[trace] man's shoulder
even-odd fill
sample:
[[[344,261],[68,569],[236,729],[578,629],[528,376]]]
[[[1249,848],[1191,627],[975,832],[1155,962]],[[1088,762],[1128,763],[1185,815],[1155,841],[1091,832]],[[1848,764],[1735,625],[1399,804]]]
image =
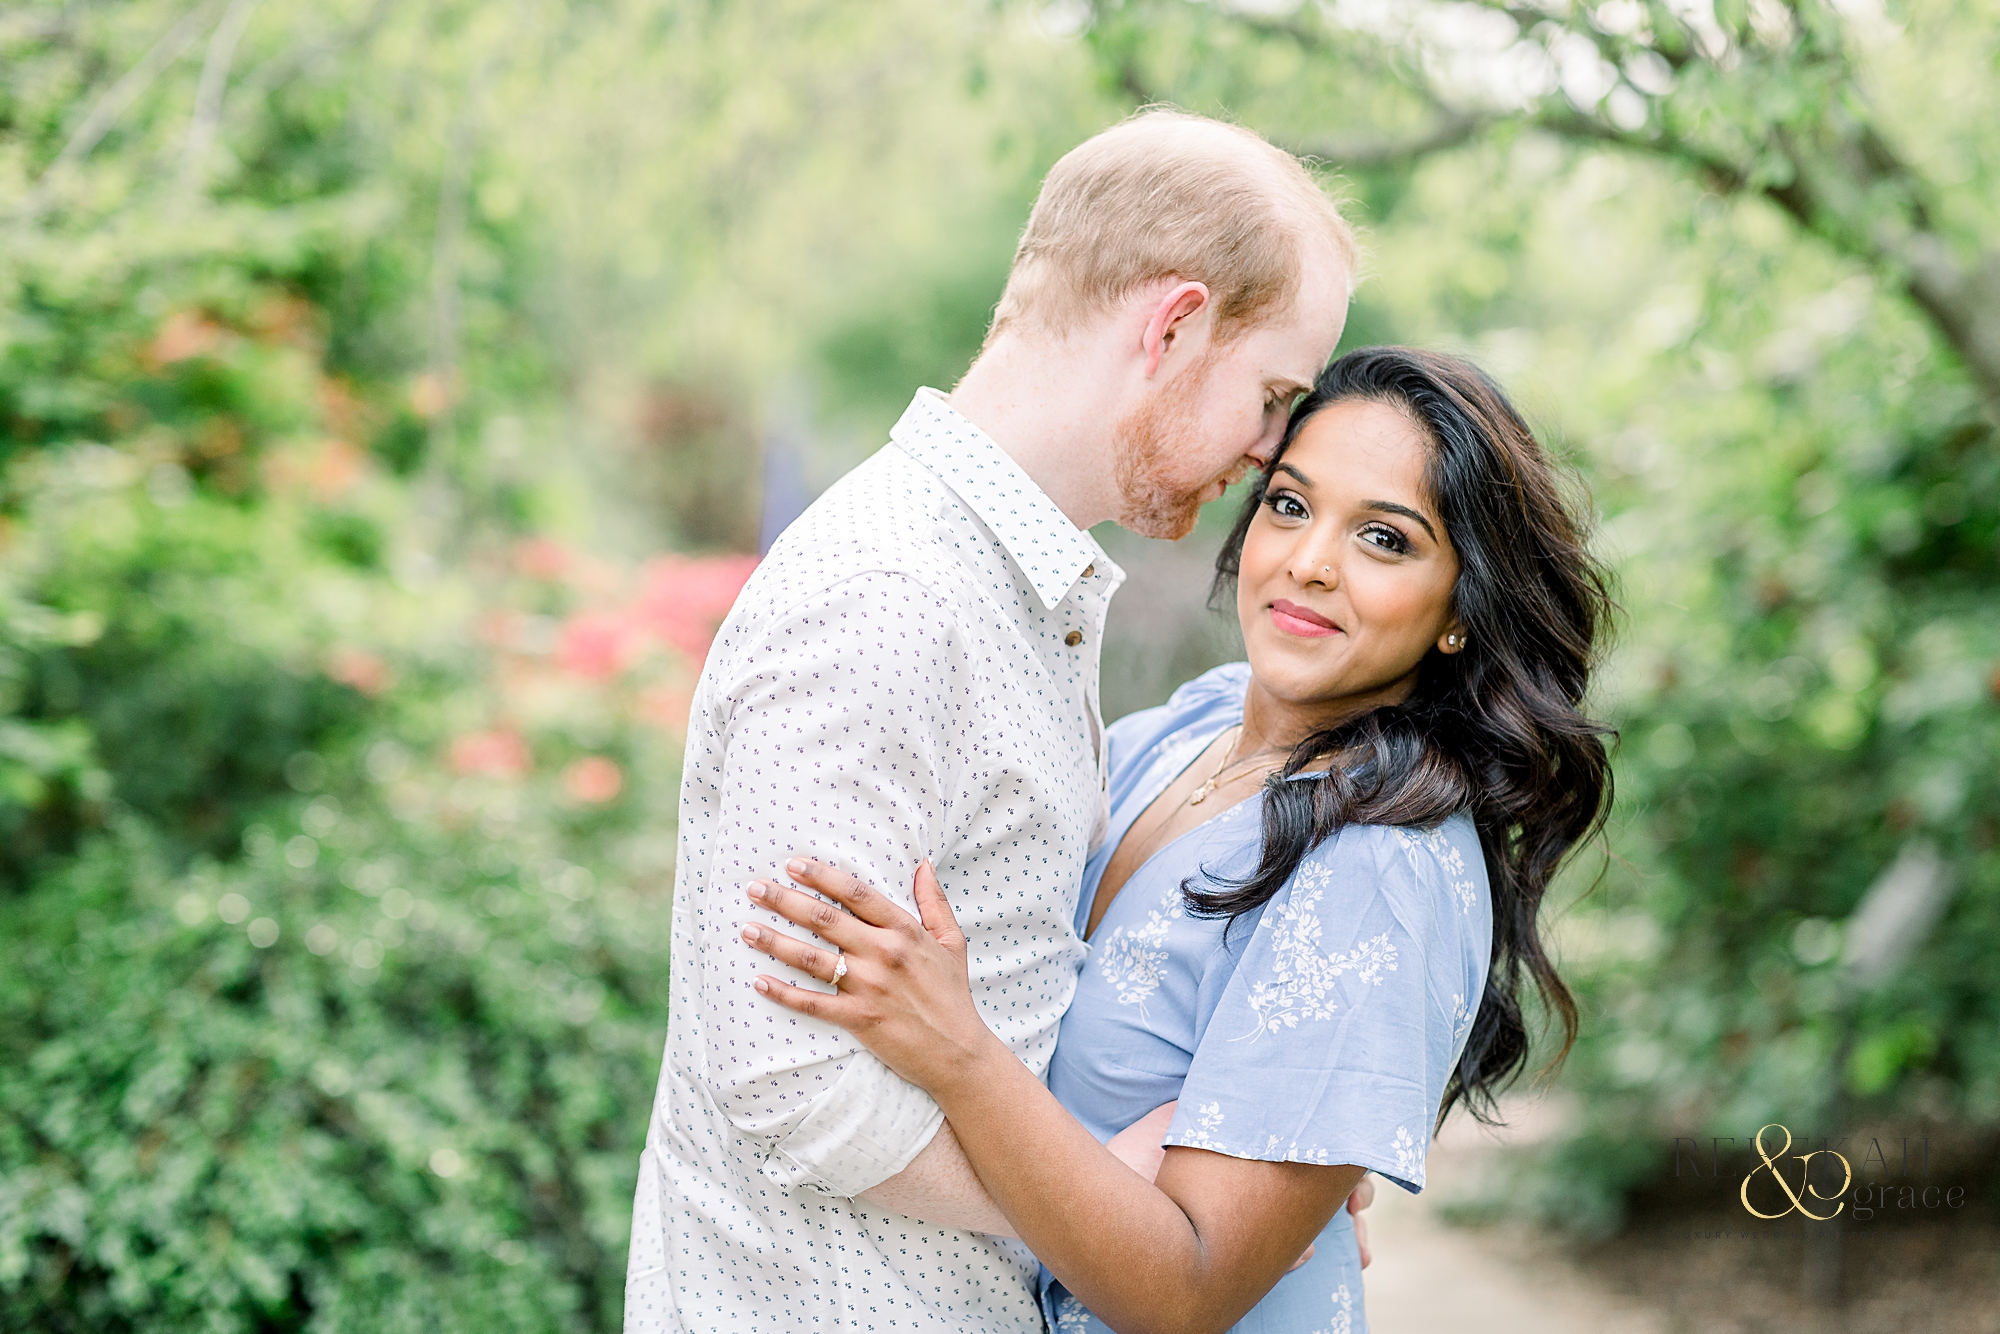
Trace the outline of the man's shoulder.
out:
[[[710,667],[720,666],[736,649],[749,648],[792,626],[859,611],[905,620],[920,618],[934,633],[972,612],[966,567],[959,555],[951,518],[956,500],[935,474],[893,446],[887,446],[853,469],[818,498],[777,540],[753,573],[720,630]],[[877,651],[869,641],[856,640],[855,652],[864,657]]]
[[[936,475],[894,445],[887,445],[842,477],[807,508],[776,540],[754,577],[809,594],[833,588],[860,575],[879,573],[903,575],[926,585],[951,576],[957,563],[944,528],[956,499]]]

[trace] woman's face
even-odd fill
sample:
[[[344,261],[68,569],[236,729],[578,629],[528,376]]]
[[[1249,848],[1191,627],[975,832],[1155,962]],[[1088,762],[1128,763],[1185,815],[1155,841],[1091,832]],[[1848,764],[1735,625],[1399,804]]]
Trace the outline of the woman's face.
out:
[[[1267,495],[1246,532],[1238,581],[1238,611],[1255,685],[1274,701],[1334,718],[1407,698],[1426,652],[1459,652],[1465,635],[1450,606],[1460,563],[1423,480],[1430,445],[1403,410],[1377,402],[1350,398],[1320,410],[1303,425],[1269,481]]]

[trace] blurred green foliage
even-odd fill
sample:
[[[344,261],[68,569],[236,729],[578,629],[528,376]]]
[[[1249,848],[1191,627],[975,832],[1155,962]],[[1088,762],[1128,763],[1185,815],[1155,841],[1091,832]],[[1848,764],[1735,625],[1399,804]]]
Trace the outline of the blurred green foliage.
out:
[[[1593,6],[807,3],[295,0],[44,2],[0,13],[0,933],[0,1305],[10,1326],[64,1330],[613,1329],[632,1175],[663,1035],[677,708],[739,562],[635,564],[660,550],[742,550],[756,530],[758,433],[768,418],[810,423],[804,467],[821,483],[876,443],[915,383],[949,384],[976,348],[1039,173],[1074,141],[1152,97],[1234,116],[1334,166],[1373,256],[1347,338],[1462,348],[1507,381],[1592,486],[1628,613],[1600,698],[1624,732],[1611,862],[1561,927],[1589,1019],[1564,1078],[1583,1115],[1526,1180],[1549,1213],[1600,1226],[1670,1161],[1670,1139],[1814,1117],[1841,1087],[1849,1115],[2000,1126],[2000,704],[2000,476],[1991,381],[2000,29],[1989,4],[1719,6],[1712,26],[1691,8],[1618,0]],[[1841,983],[1847,919],[1898,848],[1932,839],[1957,877],[1947,916],[1897,975],[1859,997]],[[1173,683],[1119,661],[1198,670],[1228,637],[1168,611],[1170,582],[1198,606],[1207,552],[1116,551],[1155,572],[1107,653],[1107,700],[1141,706]]]

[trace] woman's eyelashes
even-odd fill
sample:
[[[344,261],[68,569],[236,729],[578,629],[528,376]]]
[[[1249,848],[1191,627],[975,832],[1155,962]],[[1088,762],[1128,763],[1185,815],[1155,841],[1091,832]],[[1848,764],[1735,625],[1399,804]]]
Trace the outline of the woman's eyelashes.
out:
[[[1408,538],[1399,530],[1387,524],[1375,523],[1365,527],[1360,534],[1363,540],[1388,552],[1399,555],[1408,554],[1414,549]]]
[[[1289,491],[1276,491],[1267,495],[1265,503],[1276,518],[1288,520],[1302,520],[1310,518],[1310,511],[1300,497]]]
[[[1400,556],[1412,554],[1415,548],[1409,536],[1395,526],[1377,520],[1364,524],[1355,534],[1363,541],[1384,553]],[[1264,503],[1275,520],[1288,525],[1308,521],[1313,517],[1311,511],[1302,498],[1290,490],[1275,490],[1267,494]]]

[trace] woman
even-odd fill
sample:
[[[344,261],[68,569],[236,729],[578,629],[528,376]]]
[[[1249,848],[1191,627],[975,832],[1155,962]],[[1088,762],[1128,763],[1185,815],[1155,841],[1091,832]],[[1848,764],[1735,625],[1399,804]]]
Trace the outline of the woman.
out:
[[[787,865],[793,879],[849,909],[829,915],[820,899],[770,883],[751,886],[752,899],[816,933],[824,948],[752,925],[744,938],[780,961],[837,984],[833,994],[757,979],[771,1001],[846,1026],[888,1065],[935,1097],[990,1197],[1049,1270],[1048,1305],[1057,1330],[1363,1331],[1359,1251],[1343,1203],[1367,1169],[1418,1191],[1431,1129],[1461,1099],[1480,1117],[1528,1052],[1521,994],[1530,983],[1572,1039],[1576,1007],[1540,942],[1537,912],[1557,865],[1601,824],[1610,783],[1603,729],[1579,711],[1609,601],[1543,451],[1499,391],[1470,365],[1436,354],[1385,347],[1337,359],[1304,400],[1217,560],[1217,594],[1233,585],[1248,661],[1216,669],[1110,729],[1112,830],[1086,871],[1076,924],[1091,948],[1044,1087],[983,1024],[965,983],[964,939],[926,866],[917,879],[922,924],[858,881],[803,860]],[[1153,1181],[1104,1147],[1116,1131],[1173,1102]]]

